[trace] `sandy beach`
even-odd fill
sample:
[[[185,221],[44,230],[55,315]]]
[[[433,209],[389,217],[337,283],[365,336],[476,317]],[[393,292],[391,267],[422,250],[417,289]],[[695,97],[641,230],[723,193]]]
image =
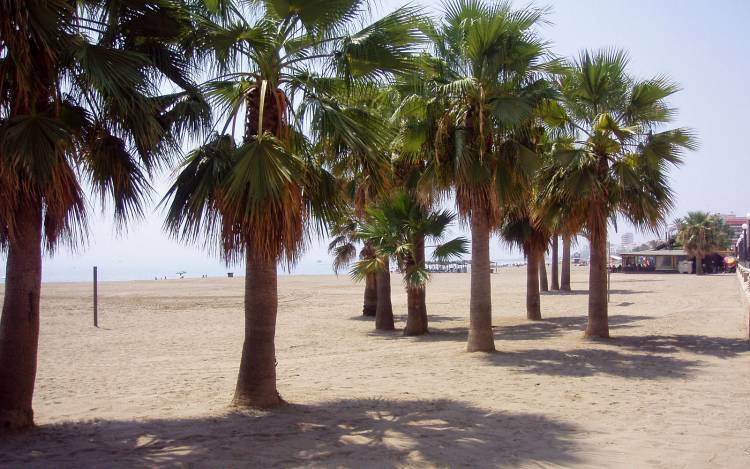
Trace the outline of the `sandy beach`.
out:
[[[277,336],[279,391],[290,404],[272,412],[234,412],[228,407],[234,388],[241,350],[243,278],[100,283],[100,329],[92,327],[90,284],[44,284],[38,376],[34,405],[38,430],[0,439],[0,466],[109,467],[155,466],[270,467],[709,467],[750,468],[750,353],[736,276],[613,274],[610,310],[612,340],[595,342],[582,340],[587,300],[586,268],[573,268],[573,293],[542,295],[543,322],[525,321],[525,270],[511,267],[492,276],[496,354],[465,354],[469,283],[468,274],[435,274],[427,293],[431,335],[419,338],[375,333],[372,321],[360,317],[362,288],[344,276],[281,276]],[[393,277],[393,298],[398,327],[403,327],[406,298],[397,275]]]

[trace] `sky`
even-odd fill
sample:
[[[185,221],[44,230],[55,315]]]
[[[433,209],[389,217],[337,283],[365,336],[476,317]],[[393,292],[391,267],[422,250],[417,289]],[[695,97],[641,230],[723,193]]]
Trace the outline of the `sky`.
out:
[[[750,212],[750,160],[745,137],[746,110],[750,109],[750,94],[746,91],[750,68],[750,38],[746,23],[750,16],[750,2],[743,0],[698,1],[694,0],[630,0],[626,2],[605,0],[557,0],[531,3],[539,7],[550,7],[549,24],[541,31],[557,55],[570,58],[583,49],[615,47],[627,50],[631,56],[630,72],[641,79],[665,73],[684,88],[669,101],[680,111],[674,125],[692,128],[699,136],[700,149],[686,155],[684,165],[671,173],[673,187],[677,197],[673,219],[691,210],[743,214]],[[152,279],[166,276],[173,279],[178,271],[187,271],[187,276],[224,276],[228,271],[243,273],[243,266],[227,266],[197,246],[181,245],[169,238],[162,229],[164,211],[155,207],[169,186],[169,174],[162,174],[154,184],[155,191],[145,219],[132,224],[127,232],[118,234],[114,229],[110,211],[97,211],[91,215],[89,243],[75,252],[62,248],[51,257],[44,258],[44,281],[77,281],[90,279],[92,266],[98,265],[100,280]],[[292,273],[297,274],[331,274],[325,240],[313,239],[306,253]],[[492,259],[517,259],[523,256],[494,239],[491,248]],[[380,0],[376,11],[388,12],[405,3],[400,0]],[[611,242],[618,243],[622,233],[634,230],[621,222],[617,231],[610,227]],[[652,234],[635,232],[636,241],[652,239]],[[454,232],[468,235],[460,226]],[[519,7],[530,2],[513,2]]]

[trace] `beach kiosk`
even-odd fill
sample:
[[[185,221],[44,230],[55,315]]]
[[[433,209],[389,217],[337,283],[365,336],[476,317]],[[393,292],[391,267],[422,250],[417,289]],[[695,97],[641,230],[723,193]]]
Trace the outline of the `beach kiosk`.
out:
[[[691,264],[690,270],[692,271],[692,260],[684,250],[680,249],[678,250],[651,250],[626,253],[621,253],[623,271],[628,272],[683,272],[687,263]]]

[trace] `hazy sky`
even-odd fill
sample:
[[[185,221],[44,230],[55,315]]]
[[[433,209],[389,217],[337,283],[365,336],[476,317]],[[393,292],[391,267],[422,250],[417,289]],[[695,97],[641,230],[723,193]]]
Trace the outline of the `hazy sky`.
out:
[[[750,108],[750,95],[747,91],[747,82],[750,75],[750,38],[747,31],[747,22],[750,18],[750,2],[735,0],[704,1],[648,0],[609,1],[605,0],[558,0],[553,2],[534,2],[535,6],[551,6],[550,20],[553,24],[544,28],[543,33],[559,56],[572,56],[584,48],[619,47],[628,50],[631,56],[631,72],[637,76],[647,77],[663,73],[670,76],[685,88],[670,100],[680,111],[675,125],[693,127],[700,139],[700,149],[686,156],[685,165],[671,174],[677,196],[676,217],[689,210],[745,213],[750,211],[750,162],[745,136],[745,111]],[[125,235],[116,236],[108,213],[91,216],[90,244],[75,254],[62,250],[52,258],[45,259],[44,278],[48,281],[89,279],[92,265],[99,265],[101,279],[152,278],[156,276],[175,276],[176,271],[187,270],[188,276],[223,275],[228,270],[243,271],[242,267],[227,268],[217,259],[211,257],[196,246],[181,246],[169,239],[161,229],[163,214],[154,207],[166,190],[168,178],[166,174],[155,185],[154,201],[146,219],[131,226]],[[323,242],[314,242],[295,271],[301,273],[328,273],[330,263]],[[493,259],[520,257],[519,253],[509,251],[496,240],[492,244]],[[380,11],[390,11],[405,2],[392,0],[380,0]],[[619,242],[620,234],[610,230],[613,242]],[[636,234],[636,239],[646,239],[652,236]],[[621,226],[620,233],[629,230]],[[528,2],[514,2],[522,6]]]

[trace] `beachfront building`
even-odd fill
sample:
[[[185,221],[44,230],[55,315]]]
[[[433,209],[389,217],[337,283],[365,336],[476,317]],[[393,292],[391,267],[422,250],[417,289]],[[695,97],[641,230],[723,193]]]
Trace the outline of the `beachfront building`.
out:
[[[666,249],[664,250],[649,250],[625,253],[621,253],[622,261],[622,270],[628,272],[668,272],[693,273],[693,258],[681,249]]]
[[[748,245],[750,244],[750,237],[748,233],[748,227],[750,224],[750,212],[744,217],[739,217],[732,213],[727,215],[723,214],[720,215],[724,220],[727,225],[731,226],[734,230],[734,235],[731,240],[731,244],[734,248],[734,252],[732,254],[747,266],[750,259],[750,249]]]

